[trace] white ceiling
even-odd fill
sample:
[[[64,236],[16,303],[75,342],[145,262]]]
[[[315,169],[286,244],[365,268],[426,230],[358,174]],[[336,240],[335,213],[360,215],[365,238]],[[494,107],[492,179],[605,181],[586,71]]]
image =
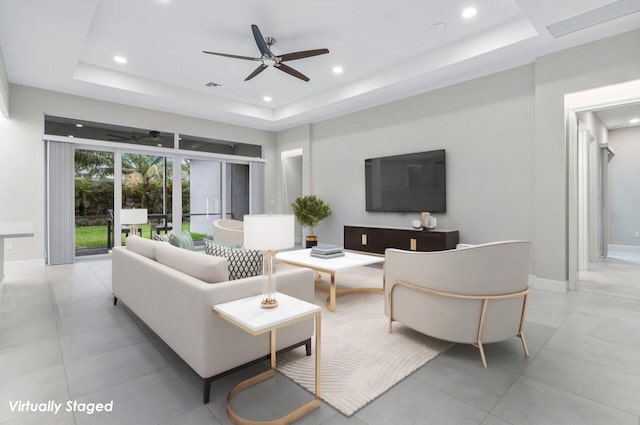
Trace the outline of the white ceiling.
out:
[[[640,103],[633,104],[600,110],[595,112],[605,126],[609,129],[613,129],[640,126],[640,121],[636,122],[635,119],[640,119]],[[633,118],[635,122],[630,122]]]
[[[0,5],[0,43],[10,82],[127,104],[273,130],[321,120],[524,64],[548,53],[640,27],[640,13],[631,14],[554,40],[545,26],[610,2],[594,0],[363,0],[307,2],[296,0],[226,1],[214,0],[1,0]],[[272,50],[277,54],[327,47],[331,53],[287,63],[312,79],[308,84],[271,67],[247,83],[243,81],[258,63],[203,54],[205,50],[255,57],[259,56],[249,25],[257,24],[264,35],[278,39]],[[476,17],[464,21],[460,12],[470,5],[478,9]],[[114,54],[128,58],[126,66],[113,62]],[[343,75],[334,75],[331,70],[336,64],[344,67]],[[445,31],[434,31],[435,23],[445,23]],[[204,86],[209,81],[222,84],[218,89]],[[270,104],[261,99],[266,95],[273,97]]]

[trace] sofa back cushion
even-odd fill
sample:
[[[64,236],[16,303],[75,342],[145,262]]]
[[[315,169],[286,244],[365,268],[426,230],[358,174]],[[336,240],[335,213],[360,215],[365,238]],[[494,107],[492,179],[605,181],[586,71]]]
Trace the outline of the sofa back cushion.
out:
[[[215,257],[192,251],[175,247],[169,244],[156,242],[156,256],[158,262],[207,283],[214,283],[228,281],[229,277],[226,258]]]
[[[156,254],[155,250],[157,242],[147,239],[142,238],[136,235],[132,235],[127,237],[125,242],[127,249],[144,256],[152,260],[156,261]]]

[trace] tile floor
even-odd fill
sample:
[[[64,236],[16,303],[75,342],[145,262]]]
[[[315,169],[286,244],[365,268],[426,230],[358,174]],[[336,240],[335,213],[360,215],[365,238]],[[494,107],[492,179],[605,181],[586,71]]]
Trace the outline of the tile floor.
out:
[[[518,339],[487,346],[488,369],[482,369],[476,348],[464,345],[454,346],[348,419],[326,404],[297,423],[333,425],[352,424],[450,424],[454,425],[549,424],[640,425],[640,262],[626,257],[594,264],[591,271],[582,273],[577,292],[559,293],[535,289],[531,299],[526,330],[531,356],[525,359]],[[230,386],[266,367],[259,364],[213,383],[212,400],[207,406],[200,402],[200,382],[197,376],[147,328],[121,306],[111,306],[111,261],[103,260],[65,266],[47,267],[16,263],[8,265],[5,281],[0,287],[0,421],[1,425],[54,424],[173,424],[177,425],[228,424],[224,401]],[[282,375],[238,395],[235,409],[244,416],[260,418],[278,415],[309,399],[310,395]],[[114,401],[115,408],[112,414],[52,414],[10,412],[9,400]]]

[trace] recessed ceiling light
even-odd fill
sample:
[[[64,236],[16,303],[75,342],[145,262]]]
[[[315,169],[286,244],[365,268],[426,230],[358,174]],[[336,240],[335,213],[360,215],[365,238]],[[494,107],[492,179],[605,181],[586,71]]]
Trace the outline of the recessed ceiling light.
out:
[[[80,123],[76,123],[75,126],[79,128],[82,128],[83,126],[84,125]]]
[[[332,68],[332,72],[337,75],[342,74],[344,70],[343,67],[339,66],[335,66]]]
[[[264,96],[263,99],[264,102],[271,102],[272,100],[273,99],[269,96]]]
[[[629,123],[632,124],[640,123],[640,118],[633,118],[629,120]]]
[[[68,135],[69,138],[74,138],[74,136],[72,135]]]
[[[161,147],[164,146],[160,143],[156,145],[159,147]]]
[[[474,17],[477,13],[477,9],[474,7],[470,7],[466,8],[462,11],[461,16],[466,19],[468,19]]]
[[[127,59],[125,57],[121,56],[114,56],[114,61],[120,64],[125,64],[127,63]]]

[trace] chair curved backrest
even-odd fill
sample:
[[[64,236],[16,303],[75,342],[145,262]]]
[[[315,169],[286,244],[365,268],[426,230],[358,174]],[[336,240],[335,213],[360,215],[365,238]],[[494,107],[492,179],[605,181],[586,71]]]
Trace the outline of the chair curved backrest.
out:
[[[419,252],[387,249],[385,253],[385,311],[391,320],[396,320],[424,334],[448,341],[479,344],[500,341],[513,336],[521,336],[527,295],[529,291],[528,281],[531,244],[526,241],[505,241],[464,247],[459,249],[435,252]]]
[[[242,245],[244,241],[244,237],[243,222],[239,220],[227,219],[218,219],[213,222],[212,229],[213,233],[212,233],[214,242],[218,244],[227,245]]]

